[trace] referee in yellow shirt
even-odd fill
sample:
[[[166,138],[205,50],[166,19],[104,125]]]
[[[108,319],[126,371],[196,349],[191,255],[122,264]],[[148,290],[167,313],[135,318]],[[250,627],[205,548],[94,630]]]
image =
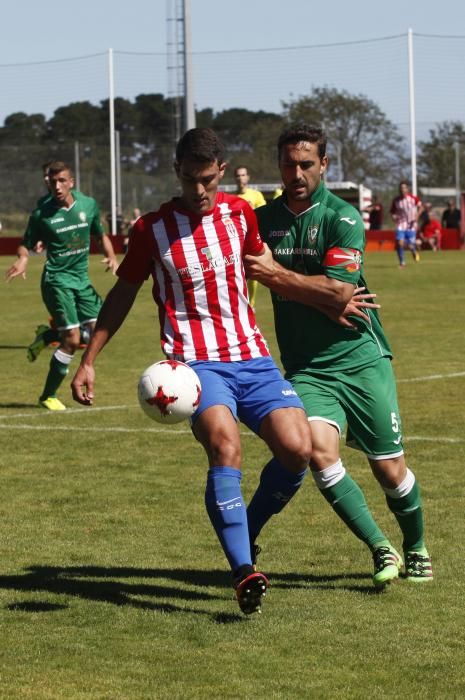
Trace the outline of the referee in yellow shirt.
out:
[[[236,192],[238,196],[244,199],[255,209],[266,204],[266,200],[261,192],[257,190],[248,187],[248,185],[250,178],[247,168],[241,165],[235,168],[234,172],[237,188]],[[248,288],[250,303],[252,307],[254,307],[258,283],[254,280],[248,280]]]

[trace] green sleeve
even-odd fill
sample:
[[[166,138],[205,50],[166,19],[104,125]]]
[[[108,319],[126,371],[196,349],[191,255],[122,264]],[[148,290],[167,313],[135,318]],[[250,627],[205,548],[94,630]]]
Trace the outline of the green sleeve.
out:
[[[21,244],[29,250],[32,250],[36,244],[39,240],[43,240],[43,235],[41,235],[40,223],[40,219],[38,215],[38,210],[35,210],[29,218],[28,222]]]
[[[359,283],[363,261],[363,254],[365,246],[365,231],[363,222],[357,211],[351,207],[347,207],[335,212],[330,227],[323,263],[324,272],[328,277],[355,285]]]

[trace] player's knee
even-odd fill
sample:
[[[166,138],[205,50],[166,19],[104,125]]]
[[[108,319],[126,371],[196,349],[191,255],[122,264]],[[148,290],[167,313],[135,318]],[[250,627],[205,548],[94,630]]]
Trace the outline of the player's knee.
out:
[[[370,459],[370,463],[374,476],[383,488],[395,488],[405,479],[407,472],[404,456],[400,455],[401,456],[379,460]]]
[[[296,430],[286,435],[281,444],[282,454],[282,461],[290,468],[299,471],[303,470],[309,465],[312,453],[311,435],[308,429]]]
[[[311,468],[315,470],[321,470],[336,462],[339,458],[339,451],[332,446],[314,442],[312,452],[310,463]]]
[[[219,466],[224,465],[236,468],[240,468],[241,460],[241,450],[240,443],[236,440],[232,439],[228,436],[223,434],[218,434],[211,436],[209,443],[205,448],[209,457],[210,466]]]

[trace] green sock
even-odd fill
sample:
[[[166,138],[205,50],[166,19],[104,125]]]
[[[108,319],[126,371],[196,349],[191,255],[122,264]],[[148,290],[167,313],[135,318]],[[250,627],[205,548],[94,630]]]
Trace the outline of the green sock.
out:
[[[65,359],[70,358],[68,362],[63,362],[57,359],[56,352],[52,357],[50,363],[50,367],[42,394],[39,399],[42,401],[50,397],[56,396],[56,393],[68,372],[68,366],[73,356],[66,355],[62,351],[61,354]]]
[[[369,546],[372,550],[383,544],[389,544],[388,540],[375,522],[366,502],[363,492],[353,479],[346,473],[342,479],[333,486],[320,490],[325,498],[331,505],[337,514],[355,535]]]
[[[408,494],[400,498],[396,498],[386,495],[387,504],[390,510],[394,515],[398,523],[403,534],[403,547],[405,551],[409,550],[420,551],[424,546],[423,533],[424,535],[423,514],[420,490],[415,480],[412,488]]]

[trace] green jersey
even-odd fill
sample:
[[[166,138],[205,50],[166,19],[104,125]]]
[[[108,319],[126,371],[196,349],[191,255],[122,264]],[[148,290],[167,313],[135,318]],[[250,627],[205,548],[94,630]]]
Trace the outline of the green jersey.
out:
[[[296,216],[287,206],[285,193],[265,206],[256,210],[261,237],[269,245],[275,259],[284,267],[305,275],[322,275],[358,286],[367,286],[363,277],[363,255],[365,244],[365,234],[363,222],[357,210],[346,202],[332,194],[322,182],[312,196],[309,208]],[[306,367],[319,371],[353,370],[373,363],[383,356],[391,357],[391,351],[376,311],[368,310],[372,324],[354,318],[358,330],[348,329],[332,321],[323,313],[311,307],[291,300],[272,292],[276,332],[282,362],[287,374]]]
[[[61,286],[76,289],[81,289],[89,284],[88,269],[88,259],[90,248],[90,235],[101,238],[104,233],[104,229],[100,219],[100,212],[95,200],[73,190],[74,203],[68,208],[60,207],[52,197],[48,197],[33,211],[21,244],[31,250],[38,241],[42,241],[46,247],[46,262],[44,267],[43,280],[48,283],[57,283]]]

